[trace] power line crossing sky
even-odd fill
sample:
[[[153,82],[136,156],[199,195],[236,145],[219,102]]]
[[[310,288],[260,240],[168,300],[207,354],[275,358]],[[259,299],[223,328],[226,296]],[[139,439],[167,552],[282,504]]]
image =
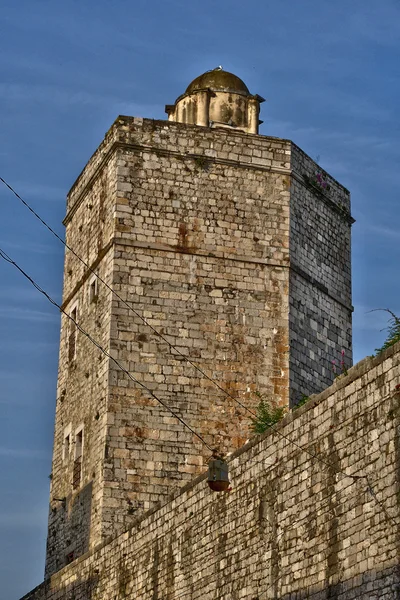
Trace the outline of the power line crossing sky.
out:
[[[0,172],[62,236],[66,193],[118,114],[165,119],[164,105],[172,103],[194,77],[219,65],[241,77],[251,91],[268,99],[262,106],[262,134],[291,139],[352,192],[353,242],[354,357],[356,362],[382,344],[387,319],[385,313],[366,311],[385,306],[400,314],[397,268],[400,231],[397,192],[397,166],[399,161],[398,80],[400,21],[400,5],[395,1],[354,0],[325,3],[308,0],[287,3],[229,0],[219,2],[171,0],[98,2],[5,0],[2,6],[2,33],[0,43]],[[5,262],[0,263],[0,377],[0,466],[3,476],[0,503],[0,576],[3,598],[17,598],[42,580],[56,383],[59,328],[59,314]],[[5,188],[0,190],[0,243],[57,301],[61,298],[63,248]]]

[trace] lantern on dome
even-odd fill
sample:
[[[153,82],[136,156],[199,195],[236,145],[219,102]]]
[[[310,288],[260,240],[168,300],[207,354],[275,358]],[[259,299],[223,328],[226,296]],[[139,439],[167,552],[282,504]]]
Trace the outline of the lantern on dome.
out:
[[[228,490],[230,484],[229,480],[228,465],[224,460],[223,456],[216,450],[214,450],[211,459],[209,460],[207,481],[210,488],[213,491],[219,492]]]

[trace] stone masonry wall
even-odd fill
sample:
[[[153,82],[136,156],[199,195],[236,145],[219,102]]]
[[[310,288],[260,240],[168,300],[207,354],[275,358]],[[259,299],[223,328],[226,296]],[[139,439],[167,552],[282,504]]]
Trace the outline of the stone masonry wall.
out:
[[[283,403],[288,403],[288,266],[289,142],[177,124],[122,117],[116,121],[70,191],[65,222],[67,244],[138,311],[211,376],[252,408],[258,401],[254,391],[265,391]],[[202,469],[204,450],[168,412],[156,405],[79,332],[76,340],[76,357],[69,357],[71,322],[63,315],[62,324],[46,574],[50,574],[109,535],[125,530],[140,512],[147,509]],[[90,302],[91,272],[68,250],[65,259],[63,307],[70,313],[77,306],[78,322],[135,376],[156,393],[214,445],[227,441],[229,451],[241,446],[248,437],[249,415],[177,356],[99,282],[96,301]],[[76,486],[75,444],[77,428],[84,426],[84,443],[80,481]],[[65,435],[70,429],[70,452],[64,457]]]
[[[183,357],[173,351],[121,302],[113,299],[110,348],[135,377],[151,389],[213,446],[232,452],[249,438],[249,414],[183,359],[186,355],[223,388],[253,410],[259,401],[257,391],[283,404],[288,404],[288,316],[289,190],[287,141],[163,122],[155,122],[124,118],[119,124],[119,147],[117,151],[117,192],[114,275],[113,286],[124,299],[180,350]],[[124,531],[137,516],[202,470],[210,451],[181,424],[111,364],[109,413],[114,421],[107,434],[108,457],[105,474],[104,522],[106,534],[111,535]]]
[[[190,484],[161,507],[150,512],[128,531],[85,555],[25,596],[23,600],[102,600],[106,598],[133,600],[258,600],[321,599],[352,600],[358,598],[394,600],[400,596],[399,549],[400,395],[396,388],[400,380],[400,347],[399,343],[375,359],[366,359],[335,381],[334,385],[285,418],[275,429],[252,441],[229,458],[232,492],[217,494],[209,490],[203,477]]]
[[[75,356],[70,356],[71,337],[77,329],[68,318],[62,313],[52,474],[46,561],[46,576],[61,568],[73,557],[79,556],[102,539],[102,523],[103,467],[107,417],[107,401],[109,372],[108,359],[87,339],[80,332],[76,332]],[[67,223],[66,243],[106,281],[111,284],[113,254],[110,243],[113,226],[112,208],[115,183],[115,165],[111,159],[95,181],[90,184],[83,201],[76,208]],[[94,275],[66,248],[64,275],[63,308],[69,315],[75,306],[79,324],[105,348],[109,348],[110,330],[110,292],[99,282],[95,299],[90,298],[90,284]],[[80,472],[76,460],[76,432],[83,427],[83,449]],[[69,452],[65,450],[65,437],[69,433]],[[69,198],[69,206],[73,205],[74,197],[73,191]]]
[[[352,363],[352,340],[351,321],[352,317],[351,292],[351,235],[350,196],[347,190],[324,171],[296,146],[292,144],[291,156],[292,176],[292,187],[290,213],[290,309],[289,313],[290,329],[290,402],[294,404],[303,396],[318,392],[330,385],[335,376],[331,361],[336,360],[340,372],[341,350],[345,351],[345,364],[348,368]],[[320,174],[327,185],[325,189],[315,181],[316,174]]]
[[[167,122],[119,116],[68,195],[66,241],[122,298],[118,299],[99,282],[95,300],[90,299],[92,273],[68,250],[65,259],[63,307],[70,313],[76,306],[79,323],[139,381],[146,385],[183,418],[211,445],[233,452],[249,437],[250,413],[238,405],[229,394],[253,411],[259,400],[256,391],[284,405],[289,403],[289,376],[292,394],[319,390],[333,377],[326,369],[330,351],[343,347],[350,353],[349,319],[338,299],[349,302],[348,246],[336,247],[337,240],[349,240],[341,225],[342,208],[334,214],[327,209],[322,226],[319,220],[322,203],[299,176],[312,162],[287,140]],[[126,530],[139,515],[200,472],[210,451],[78,332],[75,357],[70,357],[72,325],[63,315],[62,324],[46,575],[52,573],[105,538]],[[80,472],[75,461],[78,431],[83,426],[83,452]],[[139,317],[126,307],[125,301],[167,339],[162,341]],[[333,192],[348,201],[344,190],[330,179]],[[65,457],[65,436],[70,430],[70,450]],[[183,356],[198,364],[205,374],[188,365]],[[178,347],[182,356],[169,348],[167,341]],[[211,383],[206,375],[216,381],[228,394]],[[321,273],[326,274],[326,283],[321,283]]]

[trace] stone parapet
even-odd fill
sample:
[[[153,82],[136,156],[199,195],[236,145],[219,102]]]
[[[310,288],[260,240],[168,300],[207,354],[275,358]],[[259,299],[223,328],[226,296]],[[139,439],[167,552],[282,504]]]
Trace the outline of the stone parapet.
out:
[[[176,493],[162,506],[155,507],[116,539],[106,541],[65,568],[27,595],[22,600],[54,600],[67,597],[84,600],[122,599],[167,600],[289,599],[294,597],[315,600],[328,597],[343,600],[362,598],[397,599],[400,582],[398,559],[400,549],[398,536],[400,447],[397,433],[400,422],[400,395],[396,388],[400,379],[400,343],[373,359],[366,359],[338,378],[332,386],[283,419],[275,428],[252,440],[229,458],[232,490],[228,493],[214,493],[209,490],[203,475]]]

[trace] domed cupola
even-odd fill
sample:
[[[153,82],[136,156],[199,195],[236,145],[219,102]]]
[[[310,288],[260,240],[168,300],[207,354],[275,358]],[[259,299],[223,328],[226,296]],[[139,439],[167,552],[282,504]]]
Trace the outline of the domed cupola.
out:
[[[209,127],[220,127],[257,134],[260,122],[259,117],[260,103],[265,100],[258,95],[252,95],[243,81],[237,76],[218,67],[199,76],[190,83],[184,94],[177,99],[174,105],[167,105],[165,109],[170,121]]]

